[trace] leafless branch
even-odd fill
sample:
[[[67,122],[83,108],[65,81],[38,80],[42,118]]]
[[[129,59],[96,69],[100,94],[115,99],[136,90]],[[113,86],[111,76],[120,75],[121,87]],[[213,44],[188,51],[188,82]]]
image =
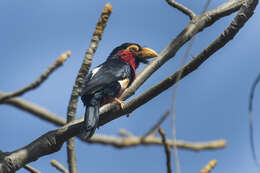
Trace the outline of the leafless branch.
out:
[[[158,131],[161,136],[163,145],[165,150],[166,157],[167,169],[167,173],[171,173],[172,171],[171,164],[170,149],[169,145],[166,143],[166,138],[165,133],[162,128],[159,128]]]
[[[106,24],[112,12],[112,8],[111,4],[107,3],[104,8],[100,17],[98,20],[97,24],[92,37],[89,47],[86,52],[85,55],[83,62],[80,68],[77,76],[76,79],[69,102],[67,113],[67,122],[69,122],[75,119],[75,117],[77,106],[79,93],[81,88],[84,81],[84,79],[89,70],[92,63],[92,59],[94,54],[95,53],[98,46],[99,42],[102,38],[103,33],[106,26]],[[74,138],[72,138],[68,140],[67,145],[67,150],[69,167],[69,171],[72,173],[77,173],[76,157],[75,148]]]
[[[119,117],[123,115],[128,114],[149,101],[176,83],[177,75],[182,71],[181,79],[188,75],[190,73],[194,71],[213,54],[231,40],[245,23],[252,15],[258,0],[252,1],[248,0],[250,1],[242,5],[237,2],[243,3],[239,1],[230,1],[219,7],[207,13],[207,16],[205,13],[200,16],[203,19],[197,27],[199,27],[203,24],[205,26],[209,26],[206,24],[201,22],[205,20],[209,22],[209,23],[213,23],[212,19],[220,15],[215,13],[218,12],[222,15],[229,13],[239,7],[241,7],[238,13],[234,19],[225,31],[213,42],[190,62],[181,69],[174,73],[164,80],[160,82],[151,88],[140,95],[136,97],[130,101],[125,103],[123,110],[118,108],[113,104],[108,105],[101,108],[100,126]],[[195,30],[193,24],[189,24],[191,28],[187,27],[180,35],[183,36],[177,36],[176,41],[173,41],[172,44],[161,53],[161,57],[153,61],[145,68],[139,76],[141,76],[135,80],[128,90],[123,94],[124,98],[132,95],[132,92],[136,90],[142,83],[141,79],[146,80],[146,77],[150,75],[155,71],[154,67],[158,69],[162,62],[168,60],[166,59],[171,57],[168,55],[172,53],[177,50],[176,46],[179,45],[182,40],[178,40],[182,37],[185,41],[187,36],[188,35],[194,35]],[[168,52],[167,55],[163,52]],[[210,16],[210,19],[206,19]],[[232,2],[235,4],[230,4]]]
[[[70,123],[56,130],[50,131],[46,133],[28,145],[22,148],[15,151],[9,153],[5,153],[0,155],[0,173],[14,172],[22,167],[26,164],[36,160],[40,157],[59,151],[64,142],[70,138],[79,134],[80,134],[84,124],[82,121],[78,122],[80,120],[75,120]],[[162,145],[161,139],[150,136],[144,139],[144,141],[142,137],[134,137],[136,136],[126,138],[122,138],[108,137],[95,135],[87,142],[92,143],[97,143],[107,145],[109,145],[120,148],[141,145]],[[226,143],[224,140],[215,141],[208,143],[189,143],[181,141],[177,143],[173,143],[173,141],[167,140],[167,144],[172,147],[172,146],[176,145],[181,148],[185,148],[194,150],[198,151],[204,149],[213,149],[225,147]]]
[[[163,114],[164,115],[160,117],[160,119],[156,122],[157,123],[153,125],[152,128],[147,131],[143,136],[144,138],[150,135],[157,130],[164,121],[169,115],[169,111],[167,111]]]
[[[32,114],[41,119],[52,123],[58,126],[62,126],[62,125],[66,124],[66,120],[59,116],[42,107],[30,102],[23,99],[18,98],[14,97],[16,98],[10,98],[3,103],[11,105],[19,109]],[[0,93],[0,97],[4,95],[6,94],[2,92],[0,92]]]
[[[161,53],[159,57],[152,61],[149,65],[145,67],[137,77],[137,78],[129,88],[123,95],[121,99],[124,100],[129,97],[133,95],[138,88],[144,83],[146,79],[150,77],[153,73],[167,61],[174,56],[178,49],[194,35],[205,27],[209,26],[214,23],[218,19],[228,15],[238,10],[241,6],[246,0],[231,0],[217,8],[205,13],[198,17],[197,22],[192,22],[180,33],[178,37],[171,42]],[[138,99],[148,95],[154,91],[162,92],[167,89],[174,84],[179,71],[170,76],[166,79],[146,92],[142,94],[128,103],[123,110],[118,110],[115,104],[111,104],[101,107],[101,113],[100,126],[105,124],[110,121],[130,112],[141,105],[147,102],[152,98],[158,95],[157,93],[152,94],[146,99],[141,100],[137,105]],[[184,67],[184,76],[193,71],[211,55],[215,52],[224,45],[213,43],[212,44],[189,63]],[[19,101],[15,100],[16,101],[12,100],[12,103],[8,103],[33,114],[39,111],[35,106],[27,104],[25,109],[19,105],[14,105]],[[39,112],[46,117],[48,116],[48,113],[44,111]],[[253,13],[254,8],[249,8]],[[220,36],[226,39],[227,35],[226,37]],[[181,40],[182,37],[185,40]],[[161,87],[161,89],[157,88]],[[132,104],[136,104],[135,106]],[[207,50],[212,49],[214,50]]]
[[[69,172],[66,168],[65,169],[63,165],[56,160],[51,160],[50,162],[52,166],[56,168],[58,170],[64,173],[69,173]]]
[[[14,172],[22,167],[28,163],[29,163],[36,160],[40,157],[56,152],[60,149],[64,142],[68,140],[70,138],[80,133],[80,131],[83,127],[82,128],[83,123],[78,123],[80,124],[71,124],[71,126],[66,125],[56,130],[50,131],[40,137],[28,145],[22,148],[17,150],[10,153],[6,153],[2,154],[2,157],[0,157],[0,173],[5,173]]]
[[[200,170],[200,173],[208,173],[212,171],[216,165],[217,164],[217,160],[211,160],[204,168]]]
[[[24,168],[25,169],[32,173],[40,173],[40,171],[38,171],[38,170],[34,168],[29,165],[25,165]]]
[[[152,136],[147,136],[146,138],[142,138],[142,136],[134,136],[134,135],[129,137],[119,138],[115,136],[109,136],[101,134],[95,134],[90,140],[85,142],[87,142],[92,144],[96,144],[109,145],[118,148],[126,148],[139,146],[144,145],[144,146],[153,145],[162,145],[162,143],[161,138],[156,137]],[[192,142],[180,141],[173,142],[172,140],[168,139],[167,138],[167,143],[170,147],[177,146],[178,148],[191,150],[194,151],[209,150],[220,149],[226,146],[226,141],[224,140],[219,140],[204,142],[200,142],[196,143]]]
[[[196,14],[191,10],[183,5],[179,3],[174,0],[166,0],[167,3],[173,7],[179,10],[189,17],[191,20],[196,17]]]
[[[254,142],[254,133],[253,116],[253,103],[255,92],[256,87],[260,80],[260,73],[259,73],[252,85],[250,90],[249,103],[248,111],[249,121],[249,128],[250,144],[253,158],[255,162],[259,169],[260,166],[257,158]]]
[[[59,57],[58,58],[42,75],[41,73],[41,76],[33,82],[27,86],[17,91],[4,94],[5,95],[0,96],[0,103],[3,103],[4,101],[13,97],[20,96],[24,94],[24,93],[29,91],[38,87],[47,79],[49,75],[64,63],[64,61],[66,61],[71,54],[70,50],[69,52],[68,50],[67,52],[63,54]]]
[[[118,133],[118,135],[120,135],[122,137],[132,137],[133,135],[133,134],[125,129],[120,129]]]
[[[192,37],[206,27],[212,24],[221,17],[228,15],[240,8],[239,12],[231,24],[220,37],[209,46],[211,49],[206,49],[200,54],[190,63],[183,67],[184,69],[183,77],[193,71],[212,54],[221,47],[222,47],[230,40],[231,40],[252,14],[259,0],[249,0],[241,1],[230,1],[219,7],[209,12],[207,12],[195,18],[180,34],[177,38],[173,40],[165,50],[161,53],[159,58],[150,63],[141,73],[129,90],[125,93],[123,97],[132,95],[151,74],[172,57],[173,57],[180,47]],[[28,163],[35,160],[44,155],[50,154],[59,150],[63,143],[71,137],[79,134],[83,126],[82,119],[80,120],[76,120],[64,126],[57,130],[51,131],[42,136],[30,144],[22,148],[10,153],[6,153],[5,157],[0,157],[0,173],[11,172],[16,170]],[[158,89],[158,85],[152,88],[158,91],[153,94],[146,92],[127,103],[123,110],[114,109],[105,114],[109,116],[101,116],[100,126],[120,116],[125,113],[130,112],[142,105],[176,82],[176,76],[178,73],[166,79],[169,82],[164,83],[162,90]],[[219,41],[223,42],[217,44],[215,44]],[[146,96],[143,99],[142,96]],[[148,138],[144,139],[148,141]]]
[[[188,58],[192,47],[195,40],[195,36],[193,36],[189,42],[182,59],[181,66],[181,70],[178,75],[176,80],[176,84],[173,89],[173,93],[171,102],[170,107],[171,120],[172,134],[172,138],[175,142],[176,140],[176,130],[175,123],[176,125],[175,118],[175,109],[177,94],[178,83],[181,78],[181,77],[183,73],[183,68],[182,68],[185,64]],[[174,147],[173,149],[175,166],[176,172],[179,173],[181,172],[180,163],[178,155],[178,152],[177,147]],[[211,0],[207,0],[207,1],[202,10],[202,13],[205,13],[208,8],[209,5]]]

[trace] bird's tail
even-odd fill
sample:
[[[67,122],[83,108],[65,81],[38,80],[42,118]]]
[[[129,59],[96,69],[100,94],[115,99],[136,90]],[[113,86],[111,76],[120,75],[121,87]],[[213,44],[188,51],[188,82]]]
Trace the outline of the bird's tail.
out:
[[[88,139],[93,136],[94,133],[98,125],[99,119],[99,105],[93,105],[95,106],[89,105],[91,106],[86,107],[84,123],[84,131],[82,135],[83,135],[85,139],[86,138]]]

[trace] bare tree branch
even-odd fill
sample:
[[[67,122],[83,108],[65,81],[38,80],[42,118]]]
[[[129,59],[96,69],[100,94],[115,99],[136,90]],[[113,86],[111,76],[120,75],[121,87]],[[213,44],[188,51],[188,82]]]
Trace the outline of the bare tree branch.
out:
[[[0,103],[3,103],[4,101],[13,97],[20,96],[24,94],[24,93],[29,91],[38,87],[47,79],[49,75],[64,63],[64,61],[66,61],[71,54],[70,50],[69,52],[68,50],[67,52],[58,57],[58,59],[37,79],[33,82],[27,86],[17,91],[4,94],[5,95],[0,96]]]
[[[83,123],[78,123],[80,124],[73,124],[70,126],[66,125],[56,130],[55,130],[48,132],[34,141],[28,145],[22,148],[17,150],[10,153],[7,153],[1,154],[0,159],[0,173],[5,173],[14,172],[22,167],[28,163],[29,163],[36,160],[40,157],[56,152],[60,149],[64,142],[68,140],[70,138],[80,133],[80,131],[82,128]]]
[[[89,141],[85,141],[88,143],[95,144],[109,145],[118,148],[126,148],[139,146],[144,145],[142,146],[154,145],[158,146],[159,145],[163,145],[161,138],[156,137],[152,136],[146,136],[148,137],[144,138],[141,136],[131,136],[123,138],[119,138],[115,136],[109,136],[101,134],[95,134]],[[168,139],[167,140],[167,144],[171,147],[177,146],[178,148],[192,150],[192,151],[211,150],[224,148],[226,145],[226,141],[224,140],[219,140],[204,142],[199,142],[195,143],[193,142],[179,141],[173,142],[172,140]]]
[[[254,143],[254,132],[253,115],[253,103],[255,92],[256,87],[257,85],[260,81],[260,72],[254,81],[252,85],[250,90],[249,103],[248,111],[249,121],[249,131],[250,143],[252,155],[255,162],[258,168],[260,167],[257,157]]]
[[[157,130],[167,117],[168,117],[170,112],[168,111],[167,111],[163,114],[164,115],[160,117],[160,119],[155,123],[157,124],[155,124],[151,127],[152,128],[148,130],[143,136],[144,138],[150,135]]]
[[[191,20],[196,17],[196,14],[191,10],[183,5],[179,3],[174,0],[166,0],[167,3],[171,6],[177,9],[182,12],[190,18]]]
[[[178,74],[182,71],[181,79],[187,75],[195,70],[213,54],[231,40],[238,32],[246,22],[252,15],[255,8],[258,2],[258,0],[252,2],[249,0],[250,2],[244,3],[236,16],[232,22],[224,32],[213,42],[190,62],[181,69],[174,73],[164,80],[160,82],[145,92],[126,103],[123,109],[120,109],[113,104],[108,105],[101,108],[101,112],[100,125],[104,124],[131,112],[152,99],[176,83]],[[237,1],[229,1],[229,2],[209,12],[205,12],[209,15],[202,14],[201,18],[205,18],[201,22],[205,20],[212,24],[212,19],[220,15],[215,13],[218,11],[221,15],[226,14],[231,12],[230,10],[241,6]],[[151,75],[150,70],[155,70],[150,66],[154,65],[157,69],[161,62],[159,57],[155,60],[146,67],[139,76],[142,76],[136,79],[127,91],[122,95],[127,96],[132,95],[132,91],[136,91],[134,90],[141,85],[141,78],[146,77],[142,80],[146,80],[147,75]],[[171,52],[176,49],[174,47],[170,46],[172,49],[168,50],[168,48],[160,54],[162,54],[167,51]],[[165,61],[167,57],[169,58],[167,53],[167,56],[161,56],[163,61]],[[187,29],[185,29],[181,34],[185,33]],[[180,44],[177,42],[173,41],[174,44]],[[236,4],[229,4],[230,2],[234,2]],[[200,23],[207,26],[207,23]],[[194,31],[194,26],[190,29]],[[180,41],[178,36],[176,39]],[[183,37],[185,37],[186,39],[186,33]],[[212,16],[209,14],[215,14]],[[210,19],[206,19],[210,16]]]
[[[77,110],[78,97],[83,83],[86,75],[88,72],[92,63],[92,59],[94,54],[95,53],[98,46],[99,42],[102,38],[103,33],[106,26],[106,24],[112,12],[112,8],[111,4],[107,3],[104,8],[100,17],[96,25],[89,47],[86,52],[85,55],[83,62],[80,68],[77,76],[76,79],[69,102],[67,113],[67,122],[69,122],[75,119],[76,110]],[[72,138],[68,140],[67,145],[67,153],[68,157],[69,169],[70,173],[77,173],[76,157],[75,148],[74,138]]]
[[[42,107],[30,102],[23,99],[18,98],[14,97],[16,98],[10,98],[3,103],[11,105],[19,109],[32,114],[41,119],[52,123],[58,126],[62,126],[62,125],[66,124],[66,120],[59,116]],[[5,95],[5,93],[1,92],[0,93],[0,97]]]
[[[12,152],[8,153],[0,153],[0,173],[13,172],[21,168],[28,163],[36,160],[40,157],[59,151],[64,142],[70,138],[79,134],[80,134],[81,130],[83,127],[84,123],[77,120],[75,120],[70,123],[56,130],[50,131],[46,133],[28,145],[22,148]],[[92,143],[97,143],[107,145],[111,145],[118,148],[134,146],[141,145],[162,145],[161,139],[150,136],[144,139],[141,137],[134,137],[136,136],[125,138],[119,138],[95,135],[87,142]],[[214,141],[207,143],[189,143],[182,141],[175,143],[171,140],[167,140],[167,144],[172,147],[177,144],[177,147],[190,149],[198,151],[204,149],[213,149],[225,147],[226,143],[224,140]]]
[[[56,168],[58,170],[64,173],[69,173],[69,172],[66,168],[65,169],[63,165],[56,160],[51,160],[50,162],[52,166]]]
[[[166,158],[167,169],[167,173],[171,173],[172,171],[171,164],[170,149],[169,145],[167,144],[166,139],[165,133],[162,128],[159,128],[158,131],[161,136],[163,145],[165,150]]]
[[[25,165],[24,168],[25,169],[32,173],[40,173],[40,171],[38,171],[38,170],[34,168],[29,165]]]
[[[192,22],[180,33],[178,37],[171,42],[161,53],[159,57],[154,60],[147,66],[141,71],[137,78],[129,88],[123,94],[122,101],[129,97],[133,95],[138,88],[144,83],[147,78],[151,76],[153,72],[154,72],[173,56],[174,56],[178,49],[192,36],[203,29],[203,25],[205,27],[209,26],[214,23],[218,19],[228,15],[238,10],[241,6],[246,0],[230,0],[228,2],[209,12],[207,12],[195,18],[201,18],[196,21]],[[131,100],[128,104],[123,110],[118,110],[116,106],[118,104],[110,104],[102,107],[101,110],[102,115],[100,121],[100,126],[119,117],[120,116],[125,114],[134,110],[131,103],[136,103],[136,100]],[[162,85],[163,86],[162,90],[165,90],[175,83],[175,78],[178,73],[178,70],[177,72],[146,92],[147,93],[151,92],[154,88],[156,90],[157,87]],[[188,68],[197,68],[203,61],[207,55],[209,49],[206,54],[202,52],[196,59],[196,61],[192,61],[184,67],[187,73],[189,72]],[[12,99],[12,103],[8,103],[33,114],[39,111],[35,106],[26,104],[26,109],[15,104],[18,102],[13,100]],[[44,111],[40,111],[40,113],[46,117],[50,114]],[[210,51],[212,54],[219,49],[215,47],[216,50]],[[213,45],[207,48],[213,49],[214,43],[211,44]],[[150,100],[148,97],[148,100],[143,100],[145,103]],[[181,40],[182,36],[184,39],[184,41]],[[141,95],[136,98],[139,98],[143,95]],[[138,108],[141,105],[137,105]]]
[[[217,44],[216,47],[210,47],[214,50],[205,50],[202,52],[202,56],[198,56],[196,61],[193,61],[185,66],[183,77],[195,69],[208,58],[207,55],[213,53],[228,42],[227,35],[229,40],[233,38],[234,36],[253,13],[254,10],[259,0],[249,0],[241,6],[240,1],[230,1],[218,8],[200,16],[190,23],[186,28],[161,54],[161,58],[154,61],[143,70],[139,78],[133,86],[137,88],[157,69],[173,56],[182,45],[194,35],[220,18],[229,14],[241,7],[238,14],[224,33],[216,40],[220,39],[223,43]],[[59,150],[63,143],[71,137],[79,134],[84,124],[78,120],[76,120],[64,126],[59,129],[49,132],[39,138],[30,144],[22,148],[10,153],[5,153],[5,155],[0,157],[0,173],[12,172],[22,167],[26,164],[39,158],[44,155],[50,154]],[[148,98],[141,98],[139,96],[126,104],[125,108],[120,112],[116,109],[112,111],[115,115],[103,116],[101,117],[100,126],[120,116],[120,113],[125,113],[130,112],[148,101],[155,96],[151,97],[151,93],[147,94]],[[171,79],[170,77],[168,85],[173,84],[176,79]],[[125,94],[132,95],[130,91]],[[144,96],[147,92],[146,92],[140,96]],[[148,137],[144,139],[148,141]],[[215,43],[213,42],[209,47]],[[139,102],[137,98],[139,98]],[[163,86],[168,87],[170,86]]]
[[[175,142],[176,140],[176,130],[175,123],[176,125],[175,118],[175,109],[177,94],[178,83],[181,78],[181,77],[183,73],[183,68],[182,68],[185,64],[188,58],[192,47],[195,40],[195,36],[193,36],[189,42],[182,59],[181,66],[181,70],[178,75],[176,80],[176,84],[173,88],[173,93],[171,102],[170,106],[171,122],[172,134],[172,138]],[[177,173],[179,173],[181,172],[180,163],[178,155],[178,152],[177,147],[174,147],[173,150],[174,155],[175,169]],[[205,13],[206,9],[207,10],[211,0],[207,0],[207,1],[202,10],[202,13]]]
[[[217,164],[217,160],[211,160],[204,168],[200,170],[200,173],[208,173],[212,171],[216,165]]]

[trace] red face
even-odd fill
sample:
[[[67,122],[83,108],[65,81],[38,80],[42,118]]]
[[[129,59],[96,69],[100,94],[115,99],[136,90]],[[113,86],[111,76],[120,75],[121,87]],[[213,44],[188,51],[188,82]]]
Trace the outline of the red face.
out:
[[[134,54],[131,52],[127,50],[123,50],[121,51],[117,54],[119,57],[120,57],[131,66],[134,71],[135,72],[138,67],[139,64],[137,64],[135,58],[134,59]]]

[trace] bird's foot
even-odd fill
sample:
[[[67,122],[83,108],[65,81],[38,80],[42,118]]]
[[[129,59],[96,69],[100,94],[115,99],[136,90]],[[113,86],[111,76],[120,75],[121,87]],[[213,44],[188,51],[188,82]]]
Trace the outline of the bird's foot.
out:
[[[125,104],[123,101],[117,98],[114,98],[115,101],[119,104],[121,109],[123,109],[123,108]],[[130,113],[129,113],[125,116],[129,117],[130,115]]]
[[[115,101],[119,104],[121,109],[123,109],[123,108],[125,104],[123,101],[117,98],[114,98]]]

